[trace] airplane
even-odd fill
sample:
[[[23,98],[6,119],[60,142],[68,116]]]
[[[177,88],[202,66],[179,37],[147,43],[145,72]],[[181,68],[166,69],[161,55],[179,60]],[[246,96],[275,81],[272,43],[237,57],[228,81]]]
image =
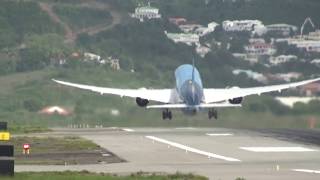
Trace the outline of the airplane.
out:
[[[106,94],[117,95],[121,97],[128,97],[135,98],[137,105],[149,109],[162,109],[162,120],[172,119],[172,113],[170,109],[181,109],[186,115],[196,115],[200,110],[208,109],[208,118],[210,119],[214,118],[217,119],[218,115],[216,108],[231,107],[241,107],[244,97],[251,95],[260,95],[264,93],[277,91],[280,92],[283,90],[315,82],[320,80],[320,78],[313,79],[297,82],[278,85],[244,88],[237,87],[218,89],[203,88],[201,77],[199,72],[193,64],[188,64],[180,65],[175,71],[176,88],[170,89],[148,89],[144,88],[136,89],[121,89],[101,87],[72,83],[53,79],[51,79],[57,83],[68,86],[100,93],[101,95]],[[150,101],[153,101],[163,103],[158,105],[149,105]]]

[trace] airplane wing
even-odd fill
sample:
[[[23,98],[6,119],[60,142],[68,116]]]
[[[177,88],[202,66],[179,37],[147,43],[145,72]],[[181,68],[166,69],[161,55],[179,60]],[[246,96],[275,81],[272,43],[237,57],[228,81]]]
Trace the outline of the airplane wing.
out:
[[[213,103],[209,104],[203,104],[192,106],[190,106],[186,104],[172,104],[154,105],[150,105],[145,108],[149,109],[176,109],[193,108],[205,108],[222,107],[241,107],[241,104],[237,104],[223,103]]]
[[[88,85],[78,84],[52,79],[52,80],[60,84],[77,88],[91,91],[100,93],[101,95],[105,94],[109,94],[116,95],[123,97],[123,96],[128,97],[135,98],[139,97],[140,98],[163,103],[173,103],[175,102],[176,92],[174,89],[144,89],[146,88],[138,89],[123,89],[109,88],[93,86]]]
[[[320,79],[320,78],[316,78],[316,79],[307,80],[299,82],[285,84],[279,85],[264,86],[260,87],[244,88],[240,88],[220,89],[204,89],[204,93],[205,103],[211,103],[220,102],[235,98],[248,96],[251,95],[261,95],[259,94],[270,92],[277,91],[281,92],[282,90],[295,87],[300,86],[314,82],[319,81]]]

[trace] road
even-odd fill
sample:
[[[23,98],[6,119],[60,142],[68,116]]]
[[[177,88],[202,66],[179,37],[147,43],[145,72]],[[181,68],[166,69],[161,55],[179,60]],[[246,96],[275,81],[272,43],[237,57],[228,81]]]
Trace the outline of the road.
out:
[[[121,163],[93,165],[57,166],[16,166],[15,171],[52,171],[75,170],[85,170],[97,172],[104,172],[124,174],[140,171],[174,173],[178,171],[186,173],[193,173],[206,176],[212,179],[235,179],[238,177],[243,177],[247,179],[287,179],[308,180],[320,178],[320,148],[316,143],[308,142],[304,142],[302,137],[297,142],[295,137],[291,139],[293,131],[283,130],[272,131],[266,130],[260,131],[212,128],[135,128],[131,129],[118,130],[102,129],[57,129],[53,132],[44,135],[62,136],[69,135],[78,135],[91,140],[129,162]],[[313,138],[317,137],[319,143],[320,133],[317,131],[311,133]],[[307,139],[306,134],[306,130],[303,136]],[[287,131],[288,137],[284,138]],[[281,136],[277,134],[281,131]]]

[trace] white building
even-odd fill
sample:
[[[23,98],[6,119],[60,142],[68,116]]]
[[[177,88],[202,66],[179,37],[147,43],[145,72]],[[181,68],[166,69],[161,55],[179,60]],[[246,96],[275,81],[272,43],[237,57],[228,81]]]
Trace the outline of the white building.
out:
[[[176,43],[184,43],[191,46],[193,44],[199,44],[199,36],[197,34],[181,33],[169,33],[165,32],[166,36],[170,39],[174,41]]]
[[[295,32],[299,29],[297,27],[292,25],[286,24],[271,24],[273,25],[268,25],[266,26],[267,30],[267,32],[272,33],[273,33],[284,36],[289,36],[291,32]]]
[[[243,31],[252,32],[256,30],[256,28],[260,28],[264,27],[263,23],[261,21],[257,20],[237,20],[233,21],[227,20],[228,21],[223,21],[222,26],[225,31],[230,32],[239,32]]]
[[[199,45],[196,47],[196,51],[199,56],[203,58],[206,57],[204,56],[212,50],[208,47],[200,45]]]
[[[245,50],[247,54],[260,56],[263,55],[272,55],[276,53],[276,49],[270,44],[264,43],[252,43],[250,44],[246,46],[245,45]]]
[[[220,24],[214,23],[216,22],[212,22],[210,23],[209,23],[207,27],[203,26],[199,24],[187,24],[179,25],[179,28],[185,33],[191,33],[199,35],[201,37],[206,35],[212,32],[214,32],[215,28]]]
[[[135,9],[135,13],[131,14],[131,17],[136,18],[140,20],[142,23],[144,20],[145,19],[156,19],[161,18],[161,14],[159,14],[159,9],[154,7],[148,6],[144,6],[142,7],[138,7]]]
[[[306,50],[308,52],[320,52],[320,41],[308,40],[307,40],[292,39],[288,41],[289,46],[290,45],[294,45],[298,48]]]
[[[297,56],[293,55],[279,55],[281,56],[274,57],[270,57],[269,60],[270,64],[274,66],[285,63],[291,61],[297,60],[298,58]]]
[[[84,53],[84,57],[85,59],[83,60],[88,61],[100,61],[101,60],[101,56],[91,53],[86,52]]]

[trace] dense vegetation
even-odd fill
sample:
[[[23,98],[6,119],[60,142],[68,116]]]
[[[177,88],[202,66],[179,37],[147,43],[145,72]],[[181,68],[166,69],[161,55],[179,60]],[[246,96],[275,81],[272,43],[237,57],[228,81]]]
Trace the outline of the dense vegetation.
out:
[[[86,7],[79,7],[72,5],[59,5],[54,7],[55,12],[60,16],[62,20],[71,26],[74,30],[78,30],[83,28],[87,28],[98,24],[108,24],[112,22],[112,18],[109,12],[104,9],[94,9]],[[78,17],[83,17],[81,18]]]
[[[47,33],[55,33],[59,34],[63,33],[62,29],[56,24],[52,22],[47,14],[40,10],[38,4],[34,2],[16,1],[2,0],[4,1],[0,1],[0,49],[17,46],[24,41],[27,36],[35,34],[39,35]]]

